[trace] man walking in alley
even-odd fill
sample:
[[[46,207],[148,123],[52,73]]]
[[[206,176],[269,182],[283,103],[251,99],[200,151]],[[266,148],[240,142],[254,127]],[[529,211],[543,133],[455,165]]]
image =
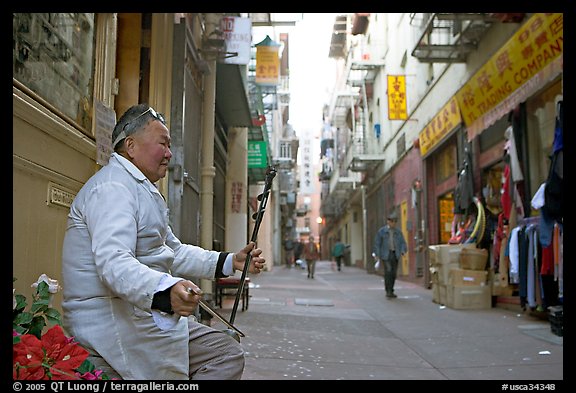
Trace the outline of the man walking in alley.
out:
[[[294,264],[294,243],[292,239],[288,237],[285,238],[284,244],[285,256],[286,268],[291,268]]]
[[[396,298],[397,296],[394,292],[394,286],[397,274],[398,264],[398,259],[407,252],[407,244],[401,231],[396,228],[397,216],[395,212],[393,212],[387,216],[387,224],[380,228],[377,232],[374,243],[374,252],[379,259],[384,263],[384,284],[387,298]]]
[[[314,236],[310,235],[308,241],[304,246],[303,255],[306,261],[308,270],[308,278],[314,279],[315,267],[316,261],[320,258],[318,247],[314,241]]]

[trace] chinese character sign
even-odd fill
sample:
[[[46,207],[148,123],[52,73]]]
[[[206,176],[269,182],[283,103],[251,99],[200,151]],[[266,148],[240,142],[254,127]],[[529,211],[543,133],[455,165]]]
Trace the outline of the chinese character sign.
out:
[[[241,213],[242,204],[244,193],[244,184],[241,182],[233,181],[231,186],[232,190],[231,191],[232,195],[231,202],[231,209],[232,213]]]
[[[314,194],[316,191],[314,179],[315,172],[314,167],[313,158],[314,156],[313,151],[312,140],[309,136],[301,137],[300,143],[300,147],[299,154],[301,154],[300,181],[300,189],[301,193],[307,195]]]
[[[563,13],[535,13],[512,37],[463,87],[457,94],[458,103],[461,109],[464,122],[469,127],[477,120],[486,114],[541,71],[548,65],[563,54]]]
[[[265,85],[274,86],[279,84],[280,61],[279,56],[279,44],[275,43],[267,36],[265,40],[256,45],[256,75],[255,82],[260,85]]]
[[[407,119],[407,108],[406,85],[406,80],[404,75],[388,75],[388,83],[387,87],[388,97],[388,114],[389,120],[403,120]]]
[[[438,113],[426,127],[420,132],[419,137],[420,150],[421,156],[425,156],[432,148],[440,142],[456,127],[462,122],[460,111],[455,95]]]
[[[266,168],[268,164],[267,155],[267,143],[264,141],[248,141],[248,168]]]

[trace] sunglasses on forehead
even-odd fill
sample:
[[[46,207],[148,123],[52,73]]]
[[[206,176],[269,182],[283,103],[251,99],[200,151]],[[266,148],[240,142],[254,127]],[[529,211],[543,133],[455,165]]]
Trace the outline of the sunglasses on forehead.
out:
[[[149,113],[152,117],[158,120],[164,124],[166,124],[165,117],[164,119],[163,115],[154,110],[151,106],[148,109],[139,115],[129,121],[123,126],[122,130],[117,137],[113,143],[113,148],[121,141],[127,137],[125,131],[128,125],[133,122],[145,115]]]
[[[141,117],[149,113],[156,119],[162,122],[162,123],[166,123],[164,118],[161,114],[157,112],[151,107],[148,108],[148,109],[136,117],[126,123],[123,127],[123,132],[129,124],[135,121]]]

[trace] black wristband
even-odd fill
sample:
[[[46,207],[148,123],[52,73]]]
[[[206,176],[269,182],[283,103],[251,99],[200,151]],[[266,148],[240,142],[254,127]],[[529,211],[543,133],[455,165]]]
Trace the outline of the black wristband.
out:
[[[218,278],[229,277],[223,273],[223,269],[224,263],[227,257],[230,253],[228,252],[221,252],[218,259],[215,274],[215,278]]]
[[[153,299],[151,308],[170,314],[174,314],[174,311],[172,309],[170,299],[170,291],[172,287],[165,290],[157,292],[153,295]]]

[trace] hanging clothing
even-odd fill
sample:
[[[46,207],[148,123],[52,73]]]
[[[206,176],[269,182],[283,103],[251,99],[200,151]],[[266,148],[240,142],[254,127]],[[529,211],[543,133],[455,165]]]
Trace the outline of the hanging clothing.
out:
[[[554,231],[554,243],[553,241],[554,249],[555,271],[554,279],[558,281],[558,299],[563,302],[563,232],[561,224],[556,224]]]
[[[509,282],[513,284],[519,284],[519,259],[518,234],[520,230],[520,227],[516,227],[511,230],[510,237],[508,244],[508,252],[507,254],[509,258]]]
[[[520,304],[524,310],[526,306],[528,294],[528,288],[527,283],[528,279],[527,275],[528,271],[528,252],[526,230],[525,226],[520,226],[518,233],[518,274],[519,278],[518,285],[518,291],[520,299]]]
[[[546,181],[545,194],[545,203],[542,209],[550,219],[561,222],[563,218],[563,213],[564,209],[563,200],[564,193],[563,192],[563,101],[558,102],[552,154],[548,177]]]
[[[506,164],[504,168],[502,182],[501,195],[501,199],[503,218],[508,221],[510,217],[510,213],[512,206],[512,201],[510,189],[511,187],[510,173],[511,173],[510,165]]]
[[[517,149],[514,136],[513,127],[509,126],[505,132],[505,137],[507,140],[504,148],[510,158],[510,163],[512,179],[514,183],[524,180],[523,174],[518,156]]]
[[[454,214],[464,214],[473,202],[474,189],[473,180],[472,165],[471,167],[472,159],[471,153],[469,147],[465,147],[464,156],[461,168],[458,174],[458,181],[455,189],[454,202]]]

